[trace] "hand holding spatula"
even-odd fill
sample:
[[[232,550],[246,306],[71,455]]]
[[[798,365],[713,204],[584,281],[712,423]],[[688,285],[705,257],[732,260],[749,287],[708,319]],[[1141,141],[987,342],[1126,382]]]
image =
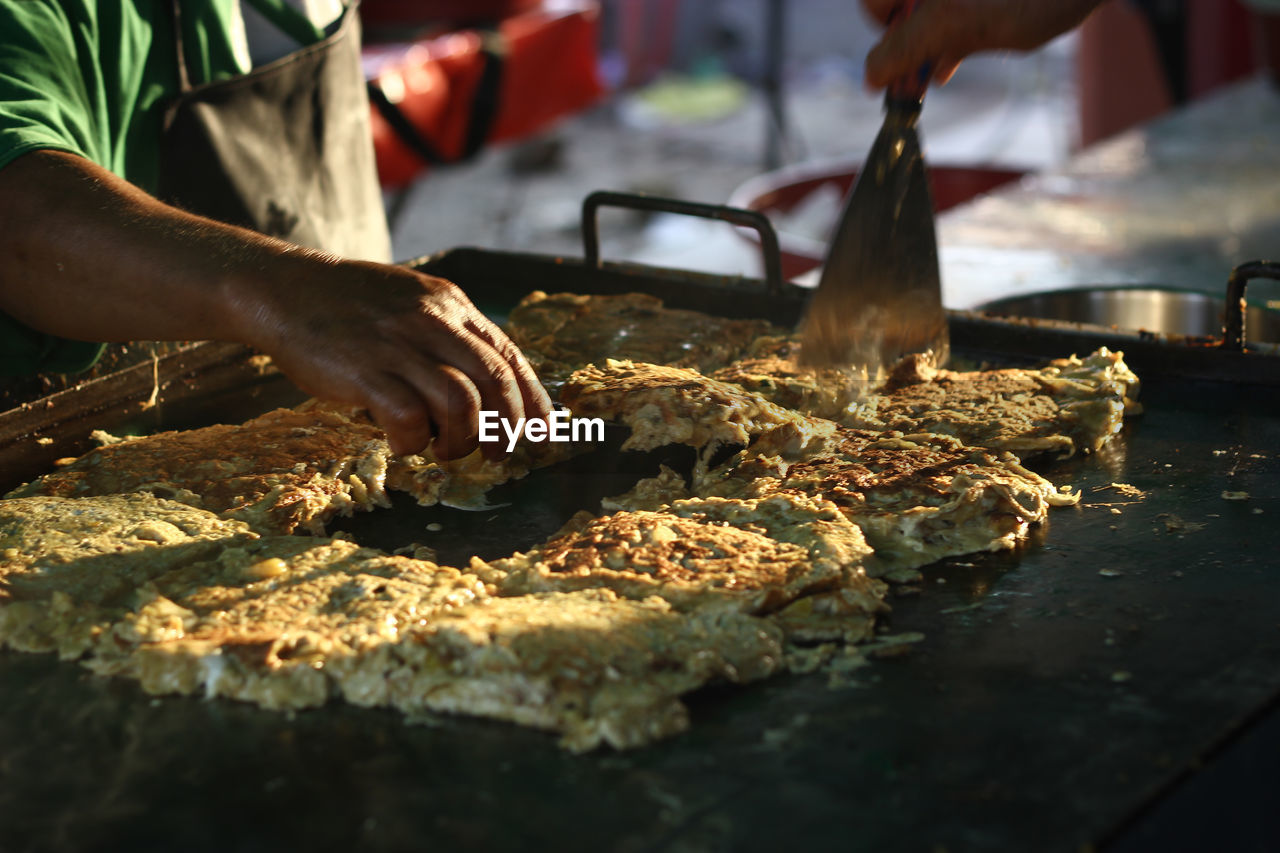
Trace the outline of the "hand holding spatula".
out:
[[[802,325],[801,361],[808,366],[848,368],[857,377],[875,379],[904,356],[922,352],[935,367],[945,363],[949,349],[947,323],[942,304],[932,201],[916,128],[930,71],[926,65],[910,78],[897,81],[886,92],[886,118],[851,192],[831,242],[818,287]],[[917,0],[900,3],[900,21],[910,14]]]
[[[882,24],[898,23],[889,28],[867,56],[865,72],[867,84],[878,90],[927,64],[931,67],[934,81],[940,84],[948,80],[963,59],[972,54],[987,51],[1027,51],[1037,48],[1081,23],[1104,0],[923,0],[908,21],[900,16],[902,0],[861,0],[868,14]]]

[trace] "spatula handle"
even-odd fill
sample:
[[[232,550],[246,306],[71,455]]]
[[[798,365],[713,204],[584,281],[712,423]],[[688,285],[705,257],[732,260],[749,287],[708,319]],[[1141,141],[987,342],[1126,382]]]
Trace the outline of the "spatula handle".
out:
[[[886,93],[886,100],[918,104],[922,102],[933,69],[931,63],[926,62],[920,66],[916,73],[899,79],[890,84]],[[889,19],[890,26],[900,20],[905,21],[915,10],[922,0],[901,0]]]

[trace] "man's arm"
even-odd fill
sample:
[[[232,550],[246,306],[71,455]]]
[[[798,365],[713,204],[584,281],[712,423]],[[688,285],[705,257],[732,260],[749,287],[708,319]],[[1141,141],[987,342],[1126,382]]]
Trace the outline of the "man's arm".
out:
[[[435,438],[434,453],[452,459],[477,447],[478,410],[493,409],[510,418],[548,416],[551,403],[519,350],[450,283],[399,267],[344,260],[180,211],[161,202],[81,157],[61,152],[39,151],[19,157],[0,171],[0,309],[38,330],[68,338],[93,341],[214,339],[241,342],[267,352],[286,375],[310,395],[369,408],[399,454],[419,451]]]
[[[964,58],[974,53],[990,50],[1032,50],[1080,24],[1103,0],[921,0],[911,16],[892,25],[868,55],[865,74],[867,85],[878,89],[913,73],[925,63],[931,64],[936,81],[946,83]],[[862,0],[866,10],[881,23],[887,24],[902,0]]]

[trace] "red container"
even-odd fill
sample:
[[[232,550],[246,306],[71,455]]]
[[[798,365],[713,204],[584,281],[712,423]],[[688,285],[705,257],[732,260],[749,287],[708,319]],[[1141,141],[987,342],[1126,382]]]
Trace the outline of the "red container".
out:
[[[605,90],[598,75],[599,5],[593,0],[554,3],[556,12],[539,8],[503,19],[498,26],[505,50],[497,92],[496,111],[482,141],[485,145],[522,139],[596,102]],[[466,155],[482,79],[489,62],[482,32],[465,29],[418,41],[365,46],[363,56],[366,77],[447,163],[460,161]],[[415,179],[428,165],[421,155],[375,107],[370,118],[380,181],[385,188],[401,187]]]
[[[857,176],[862,161],[834,160],[800,165],[760,175],[742,184],[729,199],[728,205],[763,212],[776,222],[789,213],[822,187],[832,185],[844,198]],[[1026,172],[991,167],[971,166],[934,166],[927,170],[936,212],[941,212],[1022,177]],[[778,228],[783,277],[790,280],[819,266],[825,257],[826,242]],[[745,229],[737,229],[744,238],[758,244],[756,233]]]

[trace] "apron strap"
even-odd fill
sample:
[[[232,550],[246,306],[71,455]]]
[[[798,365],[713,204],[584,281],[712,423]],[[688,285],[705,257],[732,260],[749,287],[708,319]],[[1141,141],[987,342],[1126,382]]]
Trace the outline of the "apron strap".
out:
[[[462,148],[457,157],[446,158],[426,135],[416,127],[397,105],[390,101],[376,81],[370,81],[367,85],[370,102],[401,140],[428,165],[468,162],[483,149],[499,111],[501,88],[508,49],[507,43],[497,29],[481,29],[481,54],[484,58],[484,65],[473,97]]]
[[[475,157],[485,145],[498,113],[500,98],[500,89],[509,47],[498,28],[481,30],[483,56],[485,60],[482,75],[473,98],[471,115],[461,159],[465,161]]]
[[[180,93],[188,93],[192,88],[185,55],[181,10],[181,0],[172,0],[171,5],[172,15],[173,37],[175,47]]]

